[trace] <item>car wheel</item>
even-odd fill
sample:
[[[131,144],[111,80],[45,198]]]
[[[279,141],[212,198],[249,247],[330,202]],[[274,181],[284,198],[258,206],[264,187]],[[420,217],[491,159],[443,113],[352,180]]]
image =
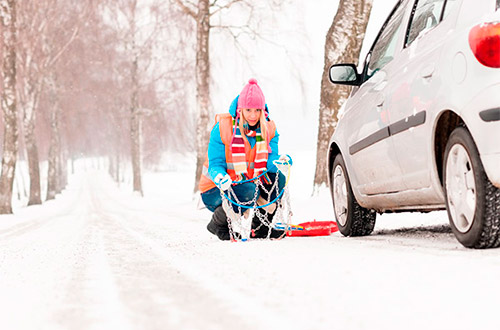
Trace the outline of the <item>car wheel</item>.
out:
[[[467,247],[474,248],[490,248],[500,246],[500,190],[491,184],[485,173],[475,144],[469,132],[463,127],[458,127],[451,134],[445,150],[444,165],[444,185],[446,205],[451,228],[460,243]]]
[[[375,225],[376,213],[359,205],[356,200],[351,187],[348,174],[342,157],[339,153],[335,158],[333,166],[331,178],[333,205],[338,228],[341,233],[345,236],[362,236],[369,235],[373,230]]]

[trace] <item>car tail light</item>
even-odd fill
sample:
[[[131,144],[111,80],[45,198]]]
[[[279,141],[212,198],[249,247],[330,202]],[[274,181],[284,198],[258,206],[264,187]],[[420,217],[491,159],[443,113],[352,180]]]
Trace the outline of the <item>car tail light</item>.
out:
[[[469,37],[469,44],[475,56],[480,63],[486,66],[496,68],[500,68],[500,22],[495,23],[485,23],[477,25],[470,30]]]

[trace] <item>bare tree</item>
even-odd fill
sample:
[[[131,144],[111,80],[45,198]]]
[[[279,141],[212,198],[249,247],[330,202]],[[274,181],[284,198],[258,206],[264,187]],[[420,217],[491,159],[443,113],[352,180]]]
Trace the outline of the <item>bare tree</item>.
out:
[[[49,88],[50,114],[51,138],[49,151],[48,164],[48,170],[47,193],[46,199],[50,200],[55,198],[56,194],[60,192],[60,179],[59,174],[61,165],[60,158],[61,149],[60,118],[61,109],[60,108],[57,81],[53,74],[48,78],[48,82],[47,84]]]
[[[208,137],[210,106],[210,58],[209,54],[210,18],[210,4],[209,0],[198,0],[196,8],[189,1],[175,0],[185,13],[194,19],[196,23],[196,71],[195,75],[196,79],[196,102],[197,106],[196,139],[196,154],[197,160],[195,177],[196,176],[194,191],[198,190],[198,183],[205,157],[205,153],[208,146]],[[229,6],[240,0],[234,0],[227,5]]]
[[[198,184],[208,145],[209,132],[212,122],[210,116],[210,37],[210,31],[214,28],[224,29],[232,34],[237,44],[237,36],[242,33],[254,35],[254,37],[258,35],[255,27],[250,26],[249,22],[253,16],[253,12],[256,4],[251,1],[245,0],[199,0],[195,1],[185,0],[173,0],[183,12],[194,20],[196,25],[196,67],[195,71],[196,83],[196,104],[197,108],[196,125],[196,167],[194,191],[198,191]],[[211,24],[210,19],[215,15],[234,7],[235,4],[240,4],[246,6],[249,13],[248,18],[244,24],[231,26],[220,24]],[[273,2],[272,6],[278,7],[282,2],[278,0]]]
[[[20,36],[17,47],[18,61],[18,85],[19,105],[22,115],[24,141],[28,163],[28,168],[30,180],[30,191],[28,205],[41,204],[41,197],[40,174],[38,145],[35,135],[36,111],[39,102],[39,98],[43,88],[43,68],[44,58],[41,46],[42,37],[46,32],[49,21],[48,8],[53,7],[53,3],[44,2],[36,3],[33,1],[21,1],[18,7],[18,19],[20,28],[18,32]]]
[[[39,165],[40,159],[38,142],[35,133],[37,112],[40,112],[40,102],[45,87],[54,85],[44,85],[46,79],[56,71],[60,61],[76,38],[93,1],[86,2],[85,4],[71,3],[61,0],[48,0],[42,1],[24,0],[19,2],[18,10],[19,32],[19,41],[17,46],[18,70],[18,84],[19,106],[22,112],[24,141],[28,163],[30,180],[30,193],[28,205],[41,204],[40,170]],[[49,200],[56,192],[61,190],[65,181],[64,174],[61,170],[64,166],[60,165],[58,169],[50,168],[49,181],[53,181],[47,186],[57,190],[48,192]],[[49,167],[54,166],[63,159],[58,155],[50,153],[49,157],[57,157],[49,162]],[[60,141],[60,137],[54,137],[49,141],[53,142]],[[57,150],[62,151],[58,146],[52,146],[51,151]],[[52,120],[60,116],[51,116]],[[62,174],[63,178],[55,178]],[[55,185],[55,181],[61,184]]]
[[[66,173],[61,170],[66,167],[61,163],[65,162],[64,155],[62,148],[61,125],[61,115],[62,111],[60,103],[61,91],[64,91],[64,86],[60,85],[58,74],[58,66],[71,45],[77,37],[82,24],[85,24],[85,19],[91,1],[80,5],[70,4],[65,1],[55,0],[51,9],[52,16],[59,18],[57,19],[52,19],[46,32],[42,37],[42,45],[45,55],[45,60],[42,67],[44,76],[47,82],[48,92],[51,134],[48,160],[47,193],[47,199],[53,199],[57,193],[62,191],[65,180]]]
[[[16,45],[17,41],[16,34],[16,0],[2,0],[0,3],[0,17],[2,29],[3,46],[2,53],[2,84],[1,105],[4,117],[4,137],[1,174],[0,179],[0,214],[12,213],[12,197],[15,168],[17,159],[18,139],[16,89]]]
[[[131,38],[131,52],[132,56],[131,69],[131,79],[130,122],[131,152],[133,175],[133,191],[138,192],[143,195],[141,167],[142,163],[141,152],[141,122],[139,112],[139,105],[138,101],[139,87],[138,69],[139,63],[139,53],[136,40],[136,28],[135,15],[136,11],[135,9],[137,2],[133,1],[132,15],[130,20]]]
[[[314,181],[314,186],[317,187],[322,184],[327,183],[327,177],[326,158],[329,139],[337,124],[338,120],[338,112],[341,106],[347,98],[350,92],[350,88],[342,86],[333,86],[329,81],[329,67],[333,64],[341,62],[350,63],[356,63],[358,60],[372,6],[372,0],[366,0],[362,1],[354,0],[340,0],[337,12],[327,34],[325,43],[324,66],[321,83],[318,136],[317,144],[316,167]]]
[[[136,0],[122,0],[117,2],[113,1],[109,2],[108,8],[119,14],[113,22],[113,18],[110,23],[118,30],[122,48],[126,54],[128,61],[127,77],[122,77],[128,79],[129,106],[131,157],[133,177],[133,191],[143,194],[142,179],[142,141],[143,137],[142,130],[143,121],[141,109],[144,102],[141,98],[145,86],[152,80],[159,79],[156,77],[152,77],[149,73],[149,68],[152,62],[152,49],[155,37],[161,27],[158,16],[161,1],[152,1],[146,4]]]
[[[129,121],[130,80],[128,74],[130,60],[123,48],[123,41],[116,29],[105,22],[106,15],[101,14],[107,9],[102,2],[100,7],[90,8],[88,21],[92,24],[81,24],[77,39],[71,44],[58,65],[58,78],[60,89],[60,105],[63,110],[60,116],[61,134],[64,136],[62,154],[73,160],[84,156],[101,157],[109,157],[109,164],[114,168],[110,172],[114,178],[119,179],[120,160],[130,158],[130,147],[129,138],[130,134]]]

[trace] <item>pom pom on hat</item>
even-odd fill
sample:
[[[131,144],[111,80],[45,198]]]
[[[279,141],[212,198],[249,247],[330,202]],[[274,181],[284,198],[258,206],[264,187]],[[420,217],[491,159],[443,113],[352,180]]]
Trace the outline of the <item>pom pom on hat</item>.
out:
[[[253,78],[248,80],[248,84],[244,86],[239,96],[237,109],[249,109],[253,108],[258,109],[265,109],[265,98],[263,93],[257,82],[257,80]]]

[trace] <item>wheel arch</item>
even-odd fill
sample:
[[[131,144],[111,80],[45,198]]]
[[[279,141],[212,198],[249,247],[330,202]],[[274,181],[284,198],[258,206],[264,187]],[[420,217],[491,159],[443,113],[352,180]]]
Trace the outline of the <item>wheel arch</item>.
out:
[[[329,147],[328,152],[328,166],[327,166],[329,182],[328,183],[331,188],[331,173],[333,168],[333,164],[336,156],[339,154],[341,154],[340,148],[338,146],[335,142],[332,142]]]
[[[446,146],[450,136],[454,129],[461,126],[467,128],[464,121],[458,114],[451,110],[446,110],[441,113],[437,119],[434,131],[434,153],[435,163],[441,186],[443,186],[443,162]]]

